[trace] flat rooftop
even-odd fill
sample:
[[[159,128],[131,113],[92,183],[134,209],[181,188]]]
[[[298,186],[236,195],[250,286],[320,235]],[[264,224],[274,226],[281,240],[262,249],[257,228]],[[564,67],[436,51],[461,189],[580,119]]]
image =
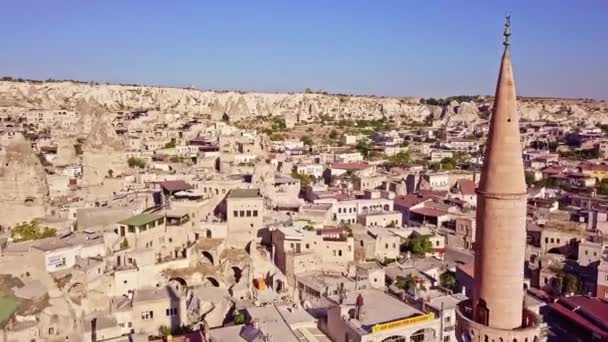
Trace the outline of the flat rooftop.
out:
[[[337,273],[333,274],[329,273],[328,274],[324,274],[320,272],[309,272],[305,273],[296,275],[297,281],[305,285],[310,288],[314,289],[322,293],[326,289],[330,289],[337,288],[339,284],[343,283],[346,287],[350,283],[354,283],[354,281],[342,275]]]
[[[161,213],[141,213],[143,214],[136,215],[129,218],[125,220],[120,221],[119,224],[121,224],[131,226],[141,226],[146,224],[151,223],[165,216]]]
[[[350,322],[366,330],[370,330],[373,325],[399,320],[424,314],[423,312],[379,290],[371,289],[348,292],[341,306],[355,307],[356,299],[360,293],[363,298],[365,315],[359,320],[351,319]],[[338,295],[329,297],[335,302],[339,303]]]
[[[257,189],[235,189],[231,190],[228,196],[228,198],[255,198],[260,197],[259,190]]]

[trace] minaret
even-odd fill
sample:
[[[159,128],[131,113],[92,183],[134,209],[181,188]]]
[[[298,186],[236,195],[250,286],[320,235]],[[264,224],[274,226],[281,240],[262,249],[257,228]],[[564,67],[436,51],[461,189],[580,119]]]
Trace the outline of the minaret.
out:
[[[514,341],[534,341],[538,336],[538,318],[532,313],[525,310],[523,306],[524,296],[524,269],[526,238],[526,210],[527,190],[525,180],[517,110],[516,95],[511,61],[510,42],[511,29],[510,17],[506,17],[504,49],[497,85],[481,177],[477,193],[477,205],[474,280],[473,299],[460,304],[457,325],[461,341]]]

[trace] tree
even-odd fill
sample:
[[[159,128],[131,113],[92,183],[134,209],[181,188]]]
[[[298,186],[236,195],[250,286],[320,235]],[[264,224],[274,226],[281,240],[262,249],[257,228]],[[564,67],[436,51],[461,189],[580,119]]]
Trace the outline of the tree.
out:
[[[311,137],[309,136],[304,136],[300,139],[305,145],[312,146],[313,146],[313,141]]]
[[[409,239],[405,241],[402,245],[402,249],[409,251],[413,254],[417,256],[425,256],[426,254],[431,252],[433,248],[432,244],[430,240],[427,236],[418,237]]]
[[[455,291],[456,289],[456,280],[455,273],[448,270],[440,275],[440,283],[442,287]]]
[[[366,158],[368,157],[370,148],[366,141],[359,141],[355,147],[355,149],[361,153],[364,158]]]
[[[145,168],[146,164],[145,160],[141,159],[142,158],[131,157],[127,160],[129,168],[136,168],[134,167],[143,168],[141,169]]]
[[[292,177],[299,180],[301,185],[301,188],[303,188],[311,184],[313,180],[313,177],[309,175],[301,174],[294,171],[291,174]]]
[[[331,139],[336,139],[338,136],[338,132],[334,129],[332,129],[329,133],[328,137]]]
[[[174,140],[171,140],[171,141],[166,144],[165,144],[164,148],[175,148],[176,144]]]
[[[597,193],[601,195],[608,195],[608,179],[603,179],[599,182],[598,186]]]
[[[171,328],[167,327],[168,326],[161,325],[159,328],[159,334],[162,336],[166,337],[172,334]]]
[[[309,231],[315,231],[315,228],[314,227],[310,225],[307,225],[303,227],[304,230]]]
[[[75,153],[77,155],[82,155],[83,151],[82,150],[82,145],[78,143],[74,145]]]
[[[11,236],[15,242],[25,241],[32,240],[36,240],[56,236],[56,230],[52,228],[46,227],[42,228],[37,221],[32,221],[29,223],[24,222],[15,226],[11,231]]]
[[[108,175],[111,179],[113,176],[114,171],[111,169],[109,169],[108,171]]]
[[[561,290],[562,294],[571,294],[569,293],[580,294],[583,289],[581,280],[575,275],[571,273],[565,272],[557,276],[561,281]]]
[[[238,325],[243,324],[245,323],[246,319],[245,315],[241,312],[238,312],[238,313],[234,315],[234,324]]]
[[[531,172],[526,172],[525,175],[525,179],[526,183],[528,186],[532,185],[535,181],[535,179],[534,174],[530,173]]]
[[[411,288],[416,286],[417,282],[416,278],[410,274],[407,274],[404,278],[399,278],[395,284],[395,286],[406,291],[410,289]]]
[[[389,161],[398,164],[402,164],[409,163],[411,159],[409,152],[403,151],[389,157],[388,158]]]
[[[129,244],[127,239],[126,238],[121,242],[120,247],[122,249],[127,249],[129,248]]]
[[[312,89],[310,88],[306,88],[304,92],[305,94],[309,94],[313,93]]]

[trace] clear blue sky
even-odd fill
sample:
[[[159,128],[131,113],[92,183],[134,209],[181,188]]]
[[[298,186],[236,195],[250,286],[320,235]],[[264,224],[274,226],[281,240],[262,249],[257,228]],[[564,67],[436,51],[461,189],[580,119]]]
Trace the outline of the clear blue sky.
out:
[[[505,1],[483,0],[354,0],[342,1],[320,0],[292,1],[287,0],[209,1],[134,1],[2,0],[0,7],[0,31],[2,35],[0,53],[0,74],[35,79],[55,78],[198,87],[208,89],[235,89],[265,91],[302,91],[307,87],[334,92],[399,96],[444,96],[462,94],[488,94],[493,92],[501,50],[504,11],[512,11],[514,65],[519,93],[523,95],[608,98],[608,0],[527,0]]]

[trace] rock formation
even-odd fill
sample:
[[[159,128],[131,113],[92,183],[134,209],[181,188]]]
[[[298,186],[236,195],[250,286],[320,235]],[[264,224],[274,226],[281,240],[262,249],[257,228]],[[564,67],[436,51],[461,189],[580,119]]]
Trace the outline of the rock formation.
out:
[[[32,149],[29,142],[20,134],[3,137],[0,146],[0,185],[2,189],[0,196],[0,226],[11,226],[15,224],[46,216],[46,206],[49,194],[49,190],[44,169],[40,161]]]
[[[246,117],[265,116],[284,116],[292,113],[297,122],[301,122],[318,118],[321,114],[340,119],[378,119],[384,117],[401,122],[415,121],[421,122],[433,115],[433,119],[438,119],[436,114],[443,112],[442,120],[456,124],[465,124],[477,120],[481,113],[478,108],[491,105],[491,100],[476,102],[453,103],[442,107],[421,104],[418,98],[401,98],[312,94],[277,94],[203,91],[188,89],[111,85],[95,85],[66,82],[44,83],[0,82],[0,106],[11,107],[47,109],[63,108],[76,111],[80,114],[94,112],[92,118],[101,111],[106,112],[137,110],[148,110],[167,111],[192,115],[209,115],[212,119],[221,120],[226,116],[231,121],[237,121]],[[558,121],[563,120],[588,121],[599,123],[608,123],[608,104],[604,102],[585,100],[529,98],[518,102],[518,110],[523,120],[545,119]],[[90,116],[81,124],[86,133],[92,122]]]
[[[117,135],[110,121],[109,115],[100,115],[93,126],[82,147],[83,153],[82,159],[83,171],[83,183],[88,186],[100,184],[106,176],[108,176],[111,170],[112,176],[119,175],[128,167],[123,142]]]

